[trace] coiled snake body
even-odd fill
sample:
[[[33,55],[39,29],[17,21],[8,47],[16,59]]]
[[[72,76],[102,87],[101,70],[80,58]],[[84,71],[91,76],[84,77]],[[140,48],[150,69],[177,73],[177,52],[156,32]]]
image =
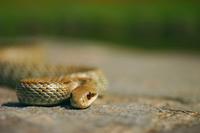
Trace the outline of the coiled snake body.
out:
[[[0,60],[0,83],[8,86],[15,87],[16,89],[17,96],[20,102],[25,104],[32,105],[38,105],[47,106],[56,105],[64,102],[69,99],[72,106],[76,108],[86,108],[92,104],[95,100],[106,88],[107,81],[103,73],[100,69],[92,67],[80,66],[73,66],[65,67],[67,66],[50,65],[46,65],[43,63],[38,63],[28,62],[20,59],[19,53],[24,56],[32,54],[36,56],[38,55],[38,50],[36,53],[32,48],[27,50],[27,49],[20,50],[22,49],[18,49],[10,50],[11,49],[1,51]],[[7,56],[13,54],[11,58]],[[28,53],[31,51],[33,53]]]

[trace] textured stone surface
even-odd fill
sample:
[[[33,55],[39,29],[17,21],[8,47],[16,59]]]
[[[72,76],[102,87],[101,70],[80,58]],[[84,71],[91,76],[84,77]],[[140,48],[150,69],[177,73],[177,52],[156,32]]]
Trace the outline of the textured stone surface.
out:
[[[77,64],[94,65],[103,69],[108,77],[110,83],[108,93],[104,96],[96,101],[90,108],[83,110],[76,110],[71,108],[68,104],[52,107],[46,107],[24,106],[18,103],[14,90],[2,86],[0,89],[0,131],[5,132],[23,133],[30,132],[47,132],[51,133],[74,132],[81,132],[96,133],[107,132],[120,133],[145,132],[149,133],[156,132],[165,133],[172,132],[176,133],[183,132],[198,132],[200,129],[199,123],[200,123],[200,94],[200,56],[169,52],[159,53],[136,51],[127,52],[122,50],[118,50],[104,47],[93,46],[91,42],[64,42],[69,45],[52,45],[56,42],[42,42],[44,47],[48,47],[46,53],[49,63],[60,64]]]

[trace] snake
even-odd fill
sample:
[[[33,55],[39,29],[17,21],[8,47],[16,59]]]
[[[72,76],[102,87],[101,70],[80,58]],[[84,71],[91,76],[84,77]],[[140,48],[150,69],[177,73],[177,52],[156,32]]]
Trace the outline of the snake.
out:
[[[13,48],[7,48],[1,49],[0,54],[0,84],[3,85],[8,86],[11,88],[15,88],[17,97],[19,102],[26,105],[37,106],[52,106],[61,104],[65,103],[69,103],[73,108],[82,109],[88,108],[96,99],[104,93],[107,87],[107,80],[103,72],[100,68],[89,66],[68,65],[70,66],[62,65],[58,65],[46,64],[43,60],[40,55],[42,54],[41,49],[33,47],[23,48],[25,47],[15,47]]]

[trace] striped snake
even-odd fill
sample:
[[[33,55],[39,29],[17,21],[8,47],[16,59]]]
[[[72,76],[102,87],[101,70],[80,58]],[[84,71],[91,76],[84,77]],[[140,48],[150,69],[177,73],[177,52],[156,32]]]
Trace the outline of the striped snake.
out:
[[[42,62],[41,53],[42,53],[40,49],[33,47],[29,48],[10,48],[4,49],[0,51],[0,84],[9,86],[13,88],[16,88],[16,92],[19,102],[24,104],[31,105],[48,106],[57,105],[66,102],[68,99],[70,102],[72,107],[81,109],[89,107],[102,92],[106,89],[107,81],[103,73],[99,68],[84,66],[72,66],[52,65],[46,64]]]

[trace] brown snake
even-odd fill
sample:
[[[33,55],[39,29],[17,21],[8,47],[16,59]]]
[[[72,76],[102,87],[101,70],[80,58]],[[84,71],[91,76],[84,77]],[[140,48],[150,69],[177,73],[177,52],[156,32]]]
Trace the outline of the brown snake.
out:
[[[34,61],[35,60],[41,59],[41,57],[37,57],[41,51],[36,48],[9,48],[0,51],[0,84],[6,85],[11,87],[15,87],[17,95],[19,102],[24,104],[31,105],[50,106],[59,104],[64,102],[70,100],[71,105],[75,108],[85,108],[89,107],[102,92],[106,89],[107,81],[103,73],[100,69],[94,67],[78,66],[73,66],[65,67],[67,66],[49,65],[44,64],[46,63]],[[30,55],[34,55],[34,57],[30,58]]]

